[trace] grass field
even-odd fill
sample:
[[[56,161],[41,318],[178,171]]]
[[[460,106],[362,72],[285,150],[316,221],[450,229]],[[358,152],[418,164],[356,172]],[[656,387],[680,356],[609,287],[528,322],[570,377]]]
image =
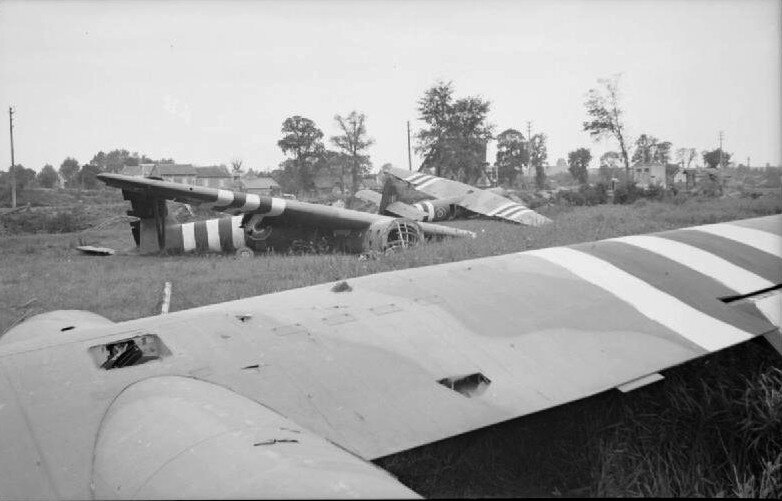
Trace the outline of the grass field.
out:
[[[623,396],[609,393],[380,460],[380,464],[426,496],[571,495],[782,496],[782,362],[761,341],[736,348],[711,358],[668,371],[665,381]],[[642,201],[632,205],[541,209],[554,223],[540,228],[527,228],[494,221],[472,220],[448,223],[478,232],[477,239],[444,241],[373,260],[359,260],[356,255],[260,256],[246,261],[223,255],[141,256],[126,252],[110,257],[84,256],[73,248],[82,242],[128,251],[134,246],[126,225],[78,233],[13,236],[0,238],[0,332],[32,314],[57,309],[85,309],[118,321],[156,314],[163,282],[173,282],[171,311],[378,272],[627,235],[751,217],[782,212],[782,200],[778,195],[749,199],[691,199],[679,205]]]

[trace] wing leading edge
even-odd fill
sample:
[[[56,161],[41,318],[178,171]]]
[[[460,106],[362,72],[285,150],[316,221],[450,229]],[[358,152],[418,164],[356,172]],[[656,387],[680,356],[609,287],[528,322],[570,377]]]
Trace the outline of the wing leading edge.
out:
[[[383,273],[349,280],[353,291],[336,293],[326,284],[69,333],[66,342],[63,335],[0,347],[0,367],[27,415],[44,465],[70,465],[45,472],[60,495],[82,494],[90,474],[93,438],[108,405],[122,389],[135,381],[162,375],[184,375],[225,387],[365,459],[373,459],[589,396],[758,336],[778,332],[778,321],[752,303],[739,308],[722,298],[782,284],[782,235],[768,231],[769,223],[782,226],[782,215],[661,233],[644,238],[631,237]],[[170,353],[159,362],[102,372],[88,355],[95,346],[147,333],[159,337]],[[689,246],[708,263],[725,265],[717,274],[688,259]],[[0,463],[27,457],[22,454],[11,457],[0,447]],[[56,431],[67,422],[80,423],[66,433]],[[746,253],[763,257],[757,261],[741,261]],[[771,302],[778,310],[782,305],[778,293]],[[46,360],[63,360],[69,363],[47,364]]]

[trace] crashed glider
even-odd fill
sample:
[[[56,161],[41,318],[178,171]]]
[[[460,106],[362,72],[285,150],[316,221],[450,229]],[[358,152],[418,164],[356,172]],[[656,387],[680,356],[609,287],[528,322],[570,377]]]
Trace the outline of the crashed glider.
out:
[[[129,215],[138,217],[139,221],[131,223],[134,238],[142,253],[154,253],[163,249],[173,252],[204,251],[232,251],[242,253],[263,252],[269,250],[281,252],[292,250],[335,251],[361,253],[413,246],[429,238],[476,236],[473,232],[445,226],[303,202],[221,189],[193,186],[153,179],[104,173],[96,177],[110,186],[122,189],[124,198],[133,204]],[[217,211],[238,215],[180,224],[167,217],[167,200],[206,206]]]
[[[383,172],[408,183],[415,189],[434,198],[411,205],[383,200],[382,208],[389,213],[404,215],[404,217],[413,218],[423,221],[436,221],[452,219],[457,215],[458,207],[474,213],[531,226],[540,226],[551,221],[523,204],[509,199],[492,190],[484,190],[459,182],[423,173],[388,167]],[[378,198],[364,191],[360,194],[377,204],[372,198]],[[384,186],[384,198],[388,197]]]
[[[23,499],[408,497],[416,494],[370,461],[615,388],[627,391],[660,379],[659,371],[763,335],[780,348],[780,312],[782,308],[782,215],[381,273],[348,280],[351,290],[324,284],[118,323],[84,311],[58,311],[35,316],[0,336],[0,489],[3,498]]]

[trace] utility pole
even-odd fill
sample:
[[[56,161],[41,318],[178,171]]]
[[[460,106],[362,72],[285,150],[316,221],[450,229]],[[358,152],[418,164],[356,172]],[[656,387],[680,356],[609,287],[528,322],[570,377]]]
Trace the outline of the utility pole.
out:
[[[719,150],[720,154],[719,159],[719,165],[720,167],[724,167],[723,162],[723,143],[724,131],[719,131]]]
[[[527,153],[528,157],[528,175],[531,175],[531,166],[532,146],[531,123],[531,121],[526,121],[527,126],[528,138],[527,136],[528,149]]]
[[[411,140],[410,127],[410,123],[408,119],[407,124],[407,142],[408,156],[408,160],[409,170],[412,171],[411,152]]]
[[[12,203],[11,207],[16,209],[16,193],[15,170],[14,150],[13,135],[13,116],[14,112],[13,108],[9,105],[9,120],[10,134],[11,156],[10,180],[11,182],[11,199]]]

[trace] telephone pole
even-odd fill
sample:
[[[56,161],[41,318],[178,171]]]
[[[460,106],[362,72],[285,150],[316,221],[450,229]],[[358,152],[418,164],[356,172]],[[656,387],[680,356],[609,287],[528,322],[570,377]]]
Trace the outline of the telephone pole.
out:
[[[9,105],[9,119],[10,135],[11,157],[10,179],[11,183],[11,207],[16,209],[16,193],[15,170],[14,152],[13,131],[13,116],[14,112],[13,108]]]
[[[411,152],[411,142],[410,127],[410,123],[408,119],[407,124],[407,142],[408,156],[408,160],[409,170],[412,171]]]
[[[724,131],[719,131],[719,150],[720,154],[719,159],[719,165],[720,167],[724,167],[723,162],[723,143]]]

